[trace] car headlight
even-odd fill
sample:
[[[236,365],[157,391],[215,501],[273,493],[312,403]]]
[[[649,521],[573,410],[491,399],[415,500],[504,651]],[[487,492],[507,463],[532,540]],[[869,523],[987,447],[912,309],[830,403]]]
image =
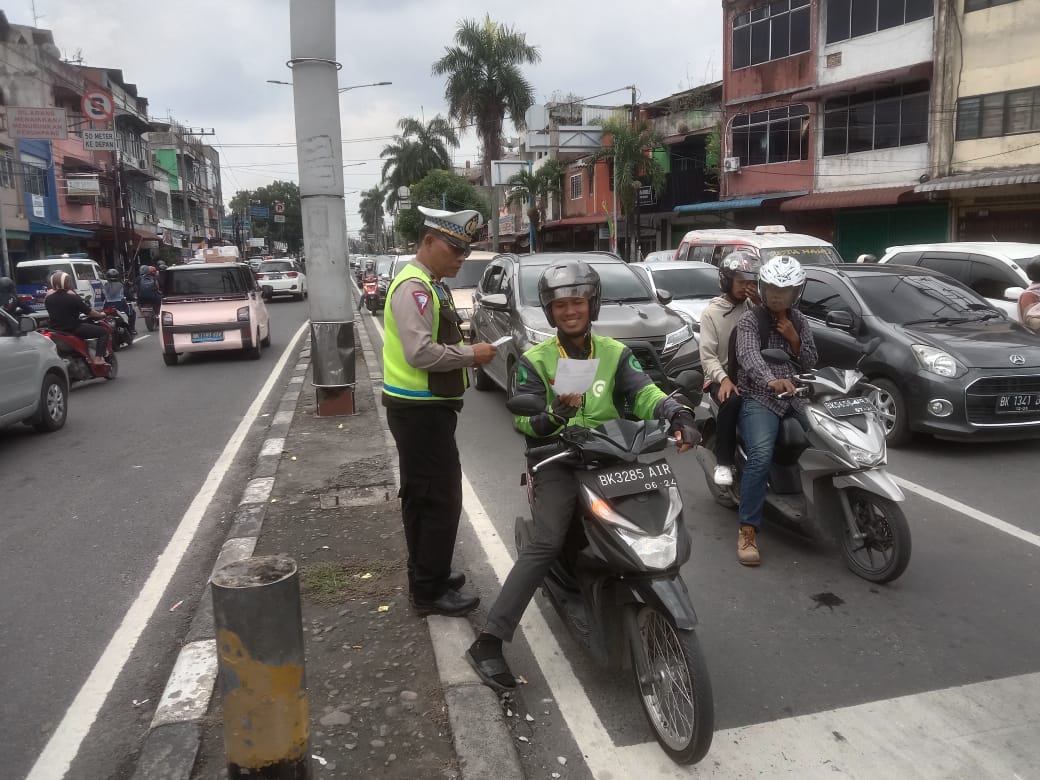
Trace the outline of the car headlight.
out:
[[[670,333],[666,336],[663,351],[669,352],[677,348],[694,337],[694,333],[693,326],[684,317],[684,323],[682,327]]]
[[[533,345],[554,337],[555,334],[545,332],[526,326],[524,326],[525,335],[528,341]]]
[[[166,311],[162,313],[162,324],[168,326],[173,326],[173,317],[172,312]]]
[[[245,322],[249,321],[250,317],[250,312],[248,306],[244,306],[237,309],[237,320],[240,322]]]
[[[964,372],[963,367],[950,355],[944,351],[928,345],[915,344],[911,346],[913,353],[919,364],[924,370],[946,378],[954,378]]]

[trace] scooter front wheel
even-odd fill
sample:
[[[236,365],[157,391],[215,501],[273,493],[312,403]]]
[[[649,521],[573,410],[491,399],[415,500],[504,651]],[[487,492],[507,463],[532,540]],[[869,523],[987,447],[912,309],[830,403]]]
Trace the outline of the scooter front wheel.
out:
[[[847,492],[848,506],[860,538],[854,538],[846,522],[841,535],[842,550],[847,566],[857,575],[868,581],[881,584],[895,580],[904,572],[910,560],[912,544],[910,530],[904,514],[899,504],[889,499],[855,487]]]
[[[649,680],[641,680],[637,664],[633,664],[638,689],[644,712],[660,745],[673,761],[680,764],[693,764],[705,757],[712,742],[714,726],[713,699],[710,680],[698,639],[693,629],[678,629],[668,617],[650,606],[643,606],[637,614],[638,639],[648,660]]]

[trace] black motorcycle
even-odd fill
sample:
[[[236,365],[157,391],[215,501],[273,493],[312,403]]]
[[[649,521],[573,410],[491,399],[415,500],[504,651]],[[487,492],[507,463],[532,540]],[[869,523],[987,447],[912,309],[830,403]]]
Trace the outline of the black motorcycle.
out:
[[[125,312],[110,305],[106,305],[104,311],[109,323],[113,329],[113,350],[119,350],[123,348],[132,346],[134,341],[134,335],[130,328],[129,317]]]
[[[534,512],[533,487],[543,466],[560,461],[572,467],[580,484],[578,508],[564,547],[542,586],[574,637],[600,665],[613,672],[632,667],[643,709],[659,744],[679,764],[698,763],[707,753],[713,737],[713,700],[709,676],[695,630],[697,618],[679,569],[690,557],[690,540],[682,518],[682,502],[675,474],[666,458],[647,460],[640,457],[663,451],[671,441],[666,424],[618,419],[593,429],[567,427],[554,443],[527,450],[529,468],[520,481],[527,486],[529,503]],[[506,403],[511,413],[528,416],[544,411],[545,399],[535,395],[516,395]],[[532,519],[519,517],[515,527],[515,540],[518,553],[530,542],[534,531]],[[695,381],[682,384],[699,388],[699,372]]]

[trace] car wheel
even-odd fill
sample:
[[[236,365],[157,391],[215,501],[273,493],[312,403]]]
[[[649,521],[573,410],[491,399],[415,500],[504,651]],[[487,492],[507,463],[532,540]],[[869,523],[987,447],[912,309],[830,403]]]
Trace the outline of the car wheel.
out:
[[[254,346],[247,349],[246,353],[249,359],[254,360],[258,360],[262,357],[262,353],[259,338],[259,328],[254,336]]]
[[[262,339],[260,343],[262,347],[271,347],[271,335],[268,327],[268,332],[266,336]]]
[[[484,371],[482,367],[476,366],[473,368],[474,386],[478,391],[489,391],[494,390],[497,386],[492,378]]]
[[[165,353],[165,351],[162,355],[165,365],[170,366],[176,366],[178,362],[178,357],[177,353]]]
[[[882,378],[870,380],[875,389],[871,390],[868,397],[879,411],[882,424],[885,428],[887,444],[892,447],[897,447],[907,444],[912,439],[913,434],[909,427],[908,412],[905,400],[901,391],[892,381]]]
[[[39,410],[37,416],[33,422],[33,426],[37,431],[46,432],[52,432],[58,430],[64,426],[67,416],[67,388],[60,378],[54,374],[48,374],[42,383]]]

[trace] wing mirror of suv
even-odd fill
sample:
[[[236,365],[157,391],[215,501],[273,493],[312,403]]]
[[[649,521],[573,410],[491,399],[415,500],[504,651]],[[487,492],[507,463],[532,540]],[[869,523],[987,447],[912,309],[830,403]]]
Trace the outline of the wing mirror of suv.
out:
[[[481,304],[485,307],[492,310],[505,311],[508,307],[508,303],[507,296],[503,293],[495,293],[486,295],[481,298]]]
[[[844,311],[830,311],[825,318],[825,325],[830,328],[846,332],[851,334],[855,329],[855,318],[851,313]]]
[[[1003,297],[1009,301],[1018,301],[1021,296],[1025,291],[1023,287],[1017,286],[1007,288],[1004,292]]]
[[[657,298],[659,302],[663,305],[667,305],[671,303],[673,299],[673,295],[666,289],[658,288],[657,293]]]
[[[546,406],[545,399],[540,396],[532,394],[518,394],[513,396],[506,401],[506,408],[515,415],[526,416],[532,416],[545,411]]]
[[[38,324],[35,318],[28,316],[23,316],[19,318],[20,332],[22,335],[27,334],[37,330]]]

